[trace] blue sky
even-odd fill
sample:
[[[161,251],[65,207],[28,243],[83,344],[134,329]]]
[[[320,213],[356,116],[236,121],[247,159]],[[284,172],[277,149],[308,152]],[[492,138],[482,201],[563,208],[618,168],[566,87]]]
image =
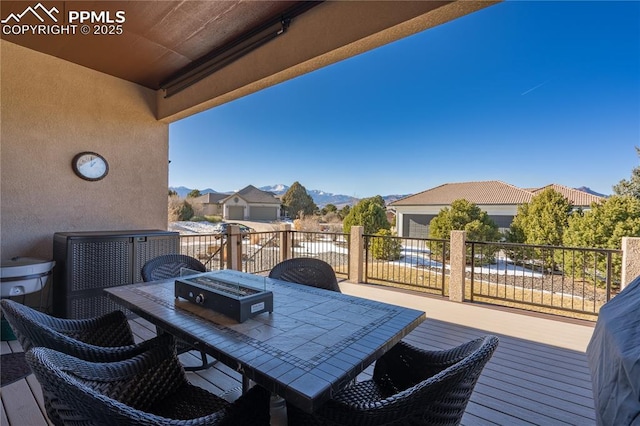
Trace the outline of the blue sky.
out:
[[[449,182],[499,180],[522,187],[540,187],[554,182],[571,187],[587,186],[600,193],[612,194],[612,186],[629,177],[640,162],[634,147],[640,145],[640,1],[578,1],[507,1],[423,32],[171,124],[169,185],[221,191],[238,190],[249,184],[259,186],[299,182],[307,188],[362,198],[376,195],[413,194]]]

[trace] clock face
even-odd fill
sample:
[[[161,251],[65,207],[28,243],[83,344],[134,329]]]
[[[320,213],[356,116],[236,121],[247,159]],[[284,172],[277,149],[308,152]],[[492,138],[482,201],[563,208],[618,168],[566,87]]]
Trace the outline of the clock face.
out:
[[[105,158],[96,153],[90,152],[82,152],[75,156],[72,162],[73,169],[76,174],[83,179],[91,181],[96,181],[102,179],[107,175],[109,168],[108,164]]]

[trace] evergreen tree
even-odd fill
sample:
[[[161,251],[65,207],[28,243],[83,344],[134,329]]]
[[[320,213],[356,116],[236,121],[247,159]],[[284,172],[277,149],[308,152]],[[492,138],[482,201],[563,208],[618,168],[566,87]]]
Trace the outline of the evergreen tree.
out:
[[[464,199],[460,199],[452,202],[451,207],[442,209],[438,215],[430,221],[429,230],[430,238],[449,239],[452,230],[462,230],[467,231],[467,239],[473,241],[497,241],[501,237],[498,227],[485,211],[483,211],[476,205]]]
[[[344,219],[349,213],[351,209],[351,207],[350,205],[346,205],[337,213],[339,213],[339,217],[344,220]]]
[[[389,230],[391,228],[386,216],[386,211],[379,201],[383,198],[379,196],[375,197],[367,198],[361,200],[352,208],[344,219],[343,224],[343,229],[346,234],[350,233],[351,226],[364,226],[364,234],[374,234],[383,229]]]
[[[324,215],[328,214],[328,213],[332,212],[336,213],[338,211],[337,207],[333,204],[330,203],[326,205],[321,209],[321,214]]]
[[[311,215],[318,209],[312,198],[308,193],[305,187],[296,181],[287,191],[282,198],[282,202],[287,212],[292,219],[299,218],[303,215]]]
[[[563,195],[551,188],[547,188],[532,198],[531,202],[519,206],[517,214],[512,222],[507,238],[511,242],[523,243],[537,245],[561,245],[563,240],[563,234],[568,224],[568,219],[573,209],[573,205]]]
[[[621,249],[621,242],[623,237],[640,237],[640,199],[632,196],[619,196],[615,195],[592,205],[590,210],[578,215],[572,215],[569,219],[567,228],[564,234],[563,242],[565,246],[575,247]],[[567,259],[563,259],[566,269],[576,276],[606,276],[607,257],[589,251],[579,252]],[[621,270],[621,256],[614,256],[612,262],[614,276],[620,276]],[[596,275],[592,269],[595,265],[597,269]]]
[[[193,189],[187,194],[187,198],[196,198],[201,196],[202,195],[200,191],[197,189]]]
[[[614,193],[617,195],[625,195],[632,196],[640,200],[640,166],[632,169],[632,174],[629,180],[622,179],[618,184],[613,187]],[[636,147],[636,152],[640,158],[640,148]]]
[[[429,227],[429,233],[431,238],[443,239],[450,239],[451,230],[462,230],[467,232],[467,239],[471,241],[498,241],[501,236],[498,227],[485,211],[481,210],[478,206],[464,199],[460,199],[452,202],[451,207],[442,209],[436,217],[431,220]],[[467,248],[467,254],[468,264],[472,261],[476,264],[486,264],[493,263],[495,259],[495,255],[498,249],[492,245],[482,246],[482,253],[477,253],[475,258],[471,260],[471,247]],[[432,248],[437,253],[442,252],[442,243],[435,243]]]
[[[383,238],[374,238],[371,245],[371,252],[374,259],[390,261],[397,260],[401,258],[402,245],[401,240],[397,238],[392,238],[396,235],[387,229],[382,229],[376,233],[376,235]]]

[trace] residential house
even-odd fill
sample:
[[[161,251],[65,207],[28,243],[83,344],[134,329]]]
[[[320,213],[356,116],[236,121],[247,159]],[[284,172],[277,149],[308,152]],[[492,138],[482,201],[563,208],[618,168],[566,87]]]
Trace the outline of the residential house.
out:
[[[261,190],[249,184],[247,187],[230,195],[223,193],[208,193],[196,198],[198,202],[202,203],[202,207],[205,215],[219,215],[226,220],[241,220],[270,221],[277,220],[280,216],[281,201],[273,193]]]
[[[454,200],[464,199],[475,204],[482,210],[486,212],[502,231],[508,229],[517,212],[519,205],[530,202],[533,197],[549,187],[560,193],[572,203],[576,209],[588,210],[593,202],[600,202],[603,198],[583,191],[556,184],[548,185],[544,187],[531,189],[524,189],[499,181],[447,183],[404,198],[391,203],[390,207],[396,210],[396,227],[398,236],[424,238],[428,237],[430,221],[444,208],[449,207]]]

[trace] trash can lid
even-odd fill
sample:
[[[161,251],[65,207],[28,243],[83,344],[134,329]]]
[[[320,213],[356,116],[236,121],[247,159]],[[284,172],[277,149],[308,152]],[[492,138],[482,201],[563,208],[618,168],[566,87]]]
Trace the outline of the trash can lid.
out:
[[[0,261],[0,278],[4,278],[25,276],[49,273],[53,268],[55,264],[55,261],[28,257],[15,257],[10,259],[5,259]]]

